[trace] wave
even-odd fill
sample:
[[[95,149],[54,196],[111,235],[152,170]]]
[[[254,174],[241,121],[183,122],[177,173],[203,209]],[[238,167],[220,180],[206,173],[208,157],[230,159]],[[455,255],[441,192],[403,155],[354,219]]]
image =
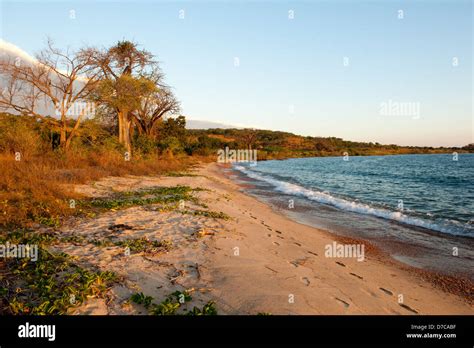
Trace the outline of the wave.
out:
[[[299,196],[320,203],[336,207],[343,210],[377,217],[395,221],[409,225],[420,227],[444,233],[460,236],[469,236],[469,233],[462,227],[439,223],[416,217],[406,215],[400,211],[392,211],[384,208],[374,207],[364,203],[347,200],[342,198],[336,197],[327,192],[316,191],[288,182],[279,180],[272,177],[262,175],[245,167],[238,165],[234,165],[233,168],[243,173],[247,176],[254,179],[268,183],[274,186],[277,191],[287,194]],[[459,223],[456,220],[452,223]]]

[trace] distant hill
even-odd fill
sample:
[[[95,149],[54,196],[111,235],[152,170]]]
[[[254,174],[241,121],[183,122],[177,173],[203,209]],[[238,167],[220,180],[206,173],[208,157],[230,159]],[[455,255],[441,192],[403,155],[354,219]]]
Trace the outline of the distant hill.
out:
[[[218,128],[214,129],[188,129],[188,143],[195,143],[202,151],[206,149],[209,154],[226,147],[230,149],[244,149],[250,147],[258,150],[258,160],[306,157],[333,156],[343,156],[346,152],[348,156],[374,155],[417,154],[456,153],[474,152],[474,144],[467,145],[461,148],[455,147],[434,147],[400,146],[393,144],[382,144],[370,142],[356,142],[334,137],[316,137],[296,135],[288,132],[264,130],[257,130],[226,128]]]
[[[200,120],[196,120],[188,119],[186,121],[186,128],[189,129],[207,129],[218,128],[222,129],[237,128],[239,127],[237,127],[216,122]]]

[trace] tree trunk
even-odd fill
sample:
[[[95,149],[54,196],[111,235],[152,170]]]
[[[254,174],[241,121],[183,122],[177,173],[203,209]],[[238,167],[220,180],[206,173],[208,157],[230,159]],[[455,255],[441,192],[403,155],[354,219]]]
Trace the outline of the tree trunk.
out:
[[[128,117],[128,112],[123,112],[122,126],[123,134],[122,133],[123,139],[123,144],[125,147],[130,157],[132,152],[131,143],[130,129],[131,121]]]
[[[124,112],[120,111],[118,113],[118,127],[119,139],[119,143],[123,144],[123,113]]]
[[[81,113],[78,117],[75,124],[68,137],[67,138],[65,145],[65,149],[68,149],[70,145],[71,141],[75,134],[75,133],[79,127],[80,124],[83,116],[83,112],[81,112]]]
[[[66,127],[63,125],[62,124],[60,131],[60,146],[65,148],[67,139]]]
[[[66,148],[67,136],[67,123],[65,119],[65,115],[63,114],[61,118],[60,138],[60,147],[64,148],[64,149]]]

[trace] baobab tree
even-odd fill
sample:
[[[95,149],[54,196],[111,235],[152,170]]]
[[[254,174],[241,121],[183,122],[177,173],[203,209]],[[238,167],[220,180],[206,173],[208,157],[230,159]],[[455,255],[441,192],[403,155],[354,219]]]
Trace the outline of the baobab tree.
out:
[[[101,84],[97,91],[96,100],[103,103],[103,105],[115,113],[118,121],[118,130],[119,142],[123,144],[129,153],[131,153],[131,137],[132,113],[140,107],[141,99],[144,95],[149,95],[154,91],[156,86],[154,80],[146,77],[149,74],[156,74],[158,67],[157,63],[153,61],[153,56],[147,51],[138,49],[137,44],[129,41],[120,41],[114,46],[106,50],[95,49],[94,57],[94,64],[101,72]]]
[[[0,110],[11,111],[30,116],[40,119],[59,129],[60,133],[60,144],[65,150],[69,147],[72,139],[78,129],[85,114],[91,111],[90,104],[86,104],[92,92],[97,85],[100,71],[93,66],[94,52],[88,48],[72,52],[68,50],[64,52],[54,47],[52,41],[48,40],[46,48],[38,53],[33,62],[24,62],[17,57],[3,57],[0,61],[0,76],[6,85],[0,94]]]
[[[96,91],[99,97],[101,103],[105,103],[109,109],[116,111],[118,120],[119,140],[125,147],[128,153],[131,154],[131,134],[132,112],[140,108],[140,104],[143,96],[152,94],[156,89],[155,83],[143,77],[137,78],[129,75],[119,76],[116,80],[109,79],[104,80],[100,83]]]

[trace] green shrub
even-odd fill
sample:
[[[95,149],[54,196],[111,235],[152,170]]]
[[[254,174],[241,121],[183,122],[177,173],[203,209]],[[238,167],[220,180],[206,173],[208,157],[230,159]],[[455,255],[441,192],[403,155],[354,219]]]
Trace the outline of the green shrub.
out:
[[[159,147],[163,153],[166,153],[177,154],[183,151],[184,149],[183,145],[179,140],[178,138],[171,136],[165,138],[158,143]]]
[[[135,151],[138,151],[143,154],[150,154],[156,152],[157,148],[157,146],[156,141],[155,141],[148,136],[144,135],[138,135],[134,137],[133,144]]]

